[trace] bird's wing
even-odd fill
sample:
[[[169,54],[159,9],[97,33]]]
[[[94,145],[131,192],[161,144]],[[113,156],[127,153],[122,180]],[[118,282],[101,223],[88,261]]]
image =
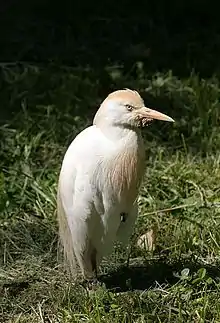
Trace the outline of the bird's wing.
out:
[[[59,179],[59,186],[60,198],[62,201],[64,209],[67,214],[71,213],[76,207],[80,199],[81,203],[85,203],[86,200],[89,203],[94,202],[94,199],[97,195],[94,176],[98,176],[97,171],[101,159],[109,153],[109,145],[111,144],[96,126],[91,126],[80,133],[73,141],[70,145],[64,157]]]
[[[75,261],[76,251],[87,248],[84,244],[88,242],[90,233],[93,229],[100,224],[100,218],[97,213],[98,208],[102,214],[102,204],[98,197],[99,195],[92,179],[98,164],[101,156],[106,149],[106,144],[105,139],[96,127],[97,126],[91,126],[80,133],[73,141],[69,147],[64,157],[59,179],[57,200],[57,205],[59,228],[59,233],[62,244],[64,247],[64,252],[73,271],[75,271]]]

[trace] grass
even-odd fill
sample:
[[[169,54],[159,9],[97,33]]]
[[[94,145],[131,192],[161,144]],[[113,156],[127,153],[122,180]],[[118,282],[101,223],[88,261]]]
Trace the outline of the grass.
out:
[[[204,79],[193,73],[184,78],[178,78],[170,72],[146,75],[141,64],[137,64],[137,77],[116,67],[108,67],[99,75],[94,69],[73,68],[51,64],[46,67],[28,64],[1,64],[1,91],[0,96],[2,121],[0,128],[1,147],[0,166],[0,255],[0,322],[37,322],[106,322],[220,322],[220,306],[218,301],[220,297],[220,159],[219,108],[220,85],[216,76]],[[130,87],[139,90],[147,104],[172,116],[177,122],[173,125],[156,122],[144,132],[146,144],[146,174],[139,200],[140,215],[131,242],[130,266],[126,268],[127,253],[116,246],[112,256],[102,264],[102,279],[105,285],[92,294],[88,294],[81,285],[71,283],[57,252],[56,197],[57,178],[64,153],[68,145],[78,132],[91,123],[92,117],[98,105],[112,89]],[[140,250],[136,245],[137,238],[156,224],[158,231],[155,251]]]

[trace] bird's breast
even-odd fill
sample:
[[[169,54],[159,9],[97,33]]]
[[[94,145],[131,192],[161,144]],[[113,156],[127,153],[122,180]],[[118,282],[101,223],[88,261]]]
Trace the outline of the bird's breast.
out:
[[[125,203],[128,205],[134,202],[138,194],[139,189],[144,172],[144,153],[142,149],[135,149],[126,150],[118,153],[109,165],[108,180],[112,188],[112,192],[119,202]]]

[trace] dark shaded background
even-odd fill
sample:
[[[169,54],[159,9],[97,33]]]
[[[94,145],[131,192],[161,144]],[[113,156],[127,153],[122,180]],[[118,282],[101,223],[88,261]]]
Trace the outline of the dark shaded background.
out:
[[[89,65],[100,70],[109,63],[123,64],[125,70],[129,70],[135,61],[142,60],[148,73],[170,69],[180,76],[188,75],[192,69],[204,77],[219,73],[220,68],[220,35],[219,12],[217,4],[213,1],[167,0],[130,2],[126,1],[99,1],[93,2],[77,1],[65,1],[60,2],[50,1],[4,0],[0,6],[0,61],[4,62],[17,61],[28,61],[42,63],[54,62],[76,66],[85,66]]]
[[[21,117],[16,120],[16,127],[22,128],[20,119],[24,121],[24,114],[27,109],[33,120],[37,121],[31,127],[31,131],[41,131],[40,126],[45,117],[46,109],[51,106],[49,122],[53,119],[60,121],[56,125],[56,137],[68,139],[72,132],[71,126],[76,124],[77,130],[81,129],[78,121],[73,118],[79,118],[84,127],[86,120],[90,123],[97,108],[105,96],[115,89],[129,87],[138,90],[143,97],[147,105],[170,115],[178,122],[178,129],[173,127],[173,132],[166,123],[156,132],[153,125],[147,134],[150,141],[158,134],[159,141],[170,141],[175,148],[183,146],[183,140],[197,151],[210,151],[217,148],[217,139],[211,146],[210,141],[219,124],[219,103],[218,79],[220,68],[220,34],[219,9],[215,1],[167,0],[130,2],[122,1],[99,0],[95,2],[71,1],[54,2],[50,1],[4,0],[0,7],[0,125],[20,113]],[[162,72],[164,85],[149,91],[145,90],[158,72]],[[120,72],[121,77],[113,78],[109,69]],[[203,82],[202,78],[208,78],[214,75],[218,77],[209,84],[209,80]],[[175,79],[169,76],[170,70]],[[44,125],[45,130],[49,125]]]

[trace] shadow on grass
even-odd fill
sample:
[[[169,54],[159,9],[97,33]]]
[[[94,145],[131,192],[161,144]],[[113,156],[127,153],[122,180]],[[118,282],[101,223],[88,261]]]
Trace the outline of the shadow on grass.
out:
[[[143,266],[139,266],[121,267],[117,270],[106,275],[101,276],[100,279],[105,285],[107,289],[112,290],[118,292],[125,292],[131,290],[146,290],[157,285],[157,284],[162,285],[173,285],[178,282],[180,278],[178,276],[184,268],[188,268],[190,271],[190,275],[195,274],[199,269],[203,268],[206,270],[207,276],[211,277],[214,281],[220,279],[220,271],[217,267],[209,265],[201,265],[203,264],[188,262],[190,263],[177,262],[173,264],[168,264],[163,261],[158,260],[150,264]]]
[[[30,282],[26,281],[20,281],[22,282],[17,282],[7,283],[3,284],[2,289],[2,291],[0,286],[0,290],[3,294],[4,290],[7,290],[7,295],[13,297],[15,297],[19,295],[20,293],[29,288],[30,284]]]
[[[201,282],[205,284],[208,278],[211,278],[213,283],[209,283],[209,289],[216,288],[214,283],[219,283],[220,279],[220,271],[219,266],[205,265],[191,261],[186,262],[182,261],[178,261],[171,264],[166,263],[164,259],[158,259],[147,263],[139,265],[138,264],[130,266],[121,266],[115,270],[111,270],[106,274],[102,274],[99,278],[100,282],[105,284],[105,286],[108,291],[121,293],[131,291],[144,291],[153,288],[164,288],[168,286],[171,287],[181,281],[183,285],[185,283],[200,288],[200,284]],[[13,281],[6,281],[1,283],[0,290],[1,291],[7,290],[7,294],[13,297],[17,297],[19,294],[28,289],[34,284],[42,282],[42,275],[34,275],[24,278],[23,276]],[[188,269],[189,275],[187,279],[182,278],[181,273],[184,269]],[[45,268],[52,268],[55,264],[51,267],[52,262],[44,261]],[[59,282],[61,271],[56,269],[53,275],[57,275],[57,279]],[[206,271],[204,277],[198,276],[198,271],[202,269]],[[72,280],[67,277],[66,284],[67,284]],[[199,281],[195,284],[194,279]],[[47,279],[50,281],[51,277]]]

